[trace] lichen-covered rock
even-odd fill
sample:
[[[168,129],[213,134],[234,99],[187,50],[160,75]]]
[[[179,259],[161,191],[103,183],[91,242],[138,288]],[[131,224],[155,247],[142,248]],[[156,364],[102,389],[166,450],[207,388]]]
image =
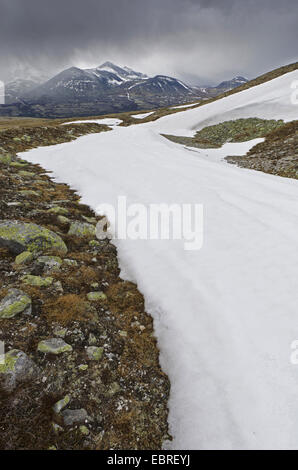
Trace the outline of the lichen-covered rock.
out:
[[[71,426],[85,423],[88,419],[88,415],[86,410],[84,409],[79,409],[77,410],[64,410],[62,413],[63,418],[65,426]]]
[[[14,161],[16,162],[11,162],[11,166],[17,168],[23,168],[29,165],[28,164],[28,163],[24,161]]]
[[[58,206],[56,206],[51,208],[46,212],[51,213],[58,215],[68,215],[69,212],[68,209]]]
[[[86,348],[87,355],[90,360],[94,360],[99,361],[102,357],[104,349],[102,347],[90,346]]]
[[[89,217],[82,215],[84,216],[82,216],[85,221],[91,224],[96,224],[97,222],[96,218],[94,217]]]
[[[90,432],[88,428],[84,425],[81,425],[79,428],[82,435],[87,436],[91,433]]]
[[[53,408],[54,412],[58,414],[69,404],[70,400],[70,396],[68,395],[66,395],[66,396],[54,404]]]
[[[30,315],[32,310],[32,303],[30,297],[22,291],[18,289],[11,289],[8,293],[0,303],[0,319],[6,319],[15,317],[17,314],[22,313]]]
[[[102,245],[101,244],[98,240],[92,240],[89,242],[89,246],[92,248],[98,248]]]
[[[39,342],[37,350],[40,352],[44,353],[48,353],[58,355],[67,352],[71,352],[73,348],[63,340],[60,338],[53,338]]]
[[[31,262],[33,259],[33,254],[29,251],[24,251],[15,258],[15,263],[19,265],[20,264],[25,264]]]
[[[39,191],[29,190],[21,190],[20,193],[23,197],[29,198],[34,197],[38,197],[40,196],[40,192]]]
[[[35,173],[26,171],[24,170],[22,170],[18,172],[19,176],[33,178],[35,177]]]
[[[62,264],[62,260],[60,257],[54,256],[42,256],[37,259],[37,261],[38,263],[43,264],[46,269],[52,271],[50,270],[55,270],[59,269]]]
[[[5,354],[4,364],[0,364],[0,389],[8,393],[10,393],[20,384],[33,380],[37,377],[39,373],[39,369],[29,357],[22,351],[14,349]]]
[[[91,301],[95,301],[106,300],[107,298],[107,297],[103,292],[99,291],[92,291],[94,292],[89,292],[87,295],[88,300]]]
[[[60,224],[65,225],[70,224],[71,220],[70,222],[70,219],[62,215],[58,215],[57,219]]]
[[[71,225],[68,232],[68,235],[71,235],[76,236],[80,238],[90,237],[90,236],[94,237],[95,235],[95,228],[92,224],[80,222],[75,222],[71,224]]]
[[[8,165],[11,163],[11,156],[8,154],[4,154],[6,153],[2,154],[1,152],[0,157],[0,163]]]
[[[67,265],[70,266],[78,266],[78,262],[76,260],[64,258],[63,262]]]
[[[2,221],[0,223],[0,246],[6,247],[15,254],[19,254],[24,251],[36,252],[49,250],[58,254],[65,254],[67,251],[67,247],[59,235],[45,228],[35,224],[29,223],[25,223],[14,221]]]
[[[47,277],[43,278],[39,276],[30,275],[26,275],[22,277],[22,281],[26,284],[33,286],[40,287],[48,287],[52,285],[53,283],[53,278],[51,277]]]

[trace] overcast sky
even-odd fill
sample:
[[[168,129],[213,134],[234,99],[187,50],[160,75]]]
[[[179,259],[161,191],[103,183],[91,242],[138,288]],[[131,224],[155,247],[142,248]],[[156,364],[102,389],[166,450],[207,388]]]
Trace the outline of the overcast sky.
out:
[[[30,68],[40,69],[51,75],[72,65],[83,67],[96,66],[107,60],[134,68],[150,75],[161,74],[172,75],[192,83],[214,83],[239,74],[251,78],[271,69],[297,60],[297,30],[298,4],[296,0],[15,0],[0,0],[0,80],[7,81],[12,73]]]

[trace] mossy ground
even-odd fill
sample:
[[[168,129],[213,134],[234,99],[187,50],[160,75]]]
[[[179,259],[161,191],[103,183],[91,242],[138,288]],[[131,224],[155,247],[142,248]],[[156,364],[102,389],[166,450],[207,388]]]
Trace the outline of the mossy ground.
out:
[[[225,158],[229,163],[233,163],[239,166],[285,177],[288,177],[298,179],[298,121],[295,121],[286,123],[267,134],[264,142],[262,142],[253,147],[245,156],[229,156]]]
[[[285,124],[282,120],[267,120],[256,118],[247,118],[227,121],[214,125],[204,127],[204,128],[196,133],[194,137],[188,137],[165,135],[163,136],[174,142],[183,144],[188,146],[200,148],[219,148],[224,144],[228,142],[245,142],[257,138],[264,137],[274,130],[279,128]]]
[[[48,175],[40,166],[24,162],[22,169],[32,174],[20,174],[18,166],[0,163],[0,218],[38,224],[58,234],[67,245],[68,253],[61,256],[62,264],[57,271],[46,272],[46,266],[35,258],[24,264],[15,264],[15,255],[5,248],[0,248],[0,300],[4,297],[10,288],[21,288],[32,299],[32,316],[18,315],[12,319],[2,319],[0,339],[5,342],[6,350],[19,349],[25,352],[40,368],[45,381],[23,384],[10,395],[0,393],[0,449],[47,449],[52,446],[58,449],[160,449],[164,440],[168,438],[167,405],[169,394],[169,380],[159,366],[159,352],[154,334],[152,318],[144,311],[144,300],[134,284],[120,280],[116,248],[107,240],[89,245],[90,237],[79,237],[67,234],[71,222],[86,222],[85,218],[98,219],[90,208],[79,203],[79,196],[66,185],[53,182]],[[71,396],[70,408],[84,408],[93,419],[88,425],[88,436],[75,426],[70,428],[63,426],[62,418],[53,412],[53,405],[67,394]],[[73,351],[57,356],[45,354],[37,351],[38,342],[55,336],[56,329],[66,329],[64,340],[73,347]],[[21,281],[24,275],[53,277],[53,284],[44,287],[27,285]],[[91,333],[96,339],[95,346],[105,349],[100,361],[89,360],[86,353]],[[28,141],[20,139],[6,147],[3,139],[0,146],[12,153],[40,143],[39,139]],[[106,294],[107,298],[88,303],[87,294],[94,289],[91,284]],[[57,211],[48,211],[57,205],[67,211],[68,224],[60,223]],[[24,198],[20,191],[28,189],[41,192],[39,198]],[[53,427],[53,423],[61,425],[64,431],[57,433]],[[21,162],[13,157],[15,164]],[[18,135],[24,132],[17,128]]]

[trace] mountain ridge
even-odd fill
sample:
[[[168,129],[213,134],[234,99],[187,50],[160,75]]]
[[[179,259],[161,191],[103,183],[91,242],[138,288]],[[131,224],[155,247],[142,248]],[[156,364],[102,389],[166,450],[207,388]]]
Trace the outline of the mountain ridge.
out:
[[[11,82],[6,86],[6,105],[0,107],[0,115],[60,118],[64,117],[96,115],[146,109],[153,109],[206,99],[215,96],[220,92],[226,91],[239,85],[239,77],[223,82],[217,87],[193,87],[176,78],[160,74],[150,77],[143,73],[134,70],[126,66],[121,67],[109,61],[107,61],[96,67],[85,69],[73,66],[63,70],[49,79],[41,83],[21,81],[17,83]],[[240,77],[243,83],[246,79]]]

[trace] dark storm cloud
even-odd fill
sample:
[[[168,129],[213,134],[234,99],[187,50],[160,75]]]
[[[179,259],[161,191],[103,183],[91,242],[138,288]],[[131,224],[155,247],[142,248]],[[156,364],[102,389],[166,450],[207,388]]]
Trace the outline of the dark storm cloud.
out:
[[[50,74],[70,65],[91,66],[110,60],[138,68],[150,74],[163,73],[178,75],[183,78],[196,81],[198,76],[203,81],[223,79],[237,73],[251,76],[296,59],[297,29],[297,0],[208,0],[50,0],[0,0],[0,78],[6,79],[12,71],[27,64],[31,67],[41,68]]]

